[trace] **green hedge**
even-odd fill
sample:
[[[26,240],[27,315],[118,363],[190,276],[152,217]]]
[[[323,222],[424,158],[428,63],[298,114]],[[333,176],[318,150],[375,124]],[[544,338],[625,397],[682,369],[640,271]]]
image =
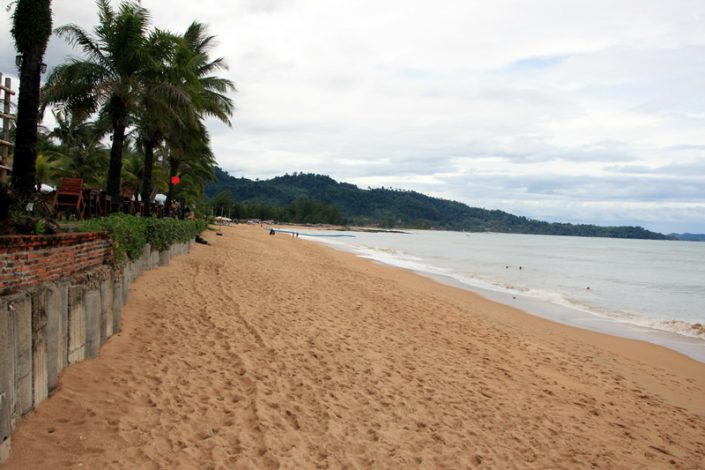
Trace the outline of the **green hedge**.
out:
[[[120,266],[128,260],[134,260],[140,257],[146,244],[150,244],[152,248],[161,251],[168,249],[173,243],[187,242],[207,228],[207,222],[202,220],[179,220],[171,218],[147,218],[121,214],[115,214],[108,217],[82,221],[78,227],[79,231],[86,232],[108,231],[112,240],[114,262]]]

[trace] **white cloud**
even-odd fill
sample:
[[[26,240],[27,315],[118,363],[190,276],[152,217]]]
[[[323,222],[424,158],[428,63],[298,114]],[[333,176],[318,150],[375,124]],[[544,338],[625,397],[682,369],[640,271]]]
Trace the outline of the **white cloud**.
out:
[[[143,0],[156,26],[182,32],[193,19],[206,22],[219,43],[214,53],[225,57],[238,90],[233,128],[211,125],[215,155],[222,166],[239,176],[266,178],[293,171],[312,171],[359,184],[413,189],[484,207],[505,209],[538,218],[603,223],[639,221],[653,229],[668,231],[670,226],[705,232],[703,213],[705,187],[692,170],[705,167],[705,4],[700,0],[537,0],[533,1],[427,0],[262,0],[175,2]],[[94,23],[96,7],[92,0],[53,3],[56,26],[71,21],[90,29]],[[51,66],[61,61],[69,47],[53,38],[46,61]],[[12,65],[14,55],[8,47],[0,57],[0,66]],[[0,37],[10,42],[8,21],[0,25]]]

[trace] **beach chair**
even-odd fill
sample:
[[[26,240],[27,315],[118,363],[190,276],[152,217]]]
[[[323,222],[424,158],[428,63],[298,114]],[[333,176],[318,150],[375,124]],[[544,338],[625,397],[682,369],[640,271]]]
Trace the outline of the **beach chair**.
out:
[[[68,211],[74,212],[79,219],[82,219],[84,215],[85,205],[83,186],[84,183],[82,178],[63,178],[55,194],[54,205],[56,210],[57,218],[60,218],[61,212]]]

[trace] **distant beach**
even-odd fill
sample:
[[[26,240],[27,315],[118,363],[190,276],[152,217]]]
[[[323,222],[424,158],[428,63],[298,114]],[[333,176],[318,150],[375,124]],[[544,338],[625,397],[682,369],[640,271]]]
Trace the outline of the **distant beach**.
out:
[[[97,358],[72,366],[63,373],[59,390],[21,422],[13,436],[12,455],[2,469],[113,468],[537,468],[703,468],[705,456],[705,364],[660,346],[583,330],[542,319],[408,271],[385,266],[289,234],[270,235],[258,226],[221,227],[222,236],[205,233],[210,245],[195,245],[191,254],[172,260],[171,265],[141,275],[123,312],[123,332],[109,340]]]

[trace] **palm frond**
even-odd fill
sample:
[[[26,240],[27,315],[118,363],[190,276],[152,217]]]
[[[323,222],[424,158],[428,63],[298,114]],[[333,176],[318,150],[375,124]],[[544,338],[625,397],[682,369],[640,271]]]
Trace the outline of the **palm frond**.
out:
[[[93,61],[104,62],[105,58],[99,44],[94,38],[90,37],[86,31],[74,24],[69,24],[55,28],[55,32],[58,36],[63,38],[73,47],[79,46]]]

